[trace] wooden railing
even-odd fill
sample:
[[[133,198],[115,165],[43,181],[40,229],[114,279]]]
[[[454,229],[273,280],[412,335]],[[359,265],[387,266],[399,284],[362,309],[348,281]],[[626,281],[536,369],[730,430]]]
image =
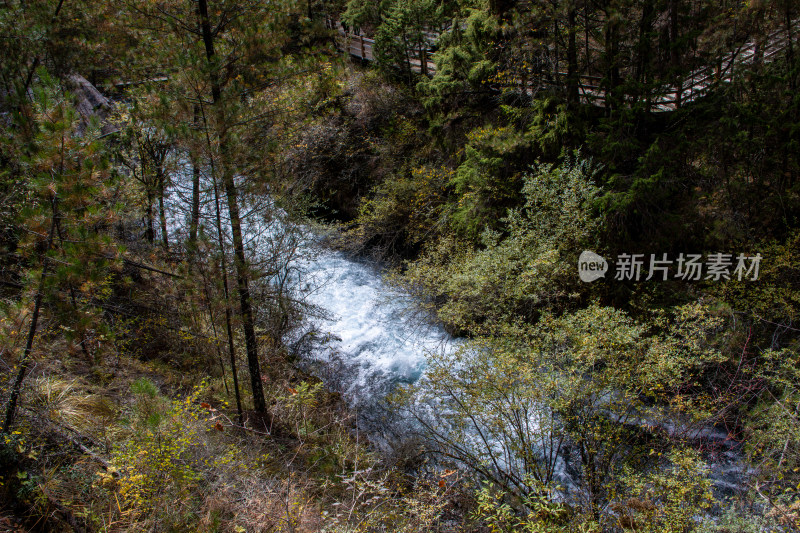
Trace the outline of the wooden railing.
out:
[[[375,61],[374,45],[376,41],[359,34],[354,34],[346,31],[340,22],[335,22],[328,19],[327,24],[329,28],[337,31],[344,40],[344,51],[348,52],[350,56],[366,61]],[[410,67],[412,71],[420,73],[431,74],[435,73],[436,67],[435,62],[431,60],[431,55],[429,49],[422,49],[422,59],[418,50],[410,50]],[[431,32],[426,32],[426,38],[432,45],[438,38],[438,34]],[[427,69],[422,69],[423,61]]]
[[[683,81],[679,87],[673,85],[665,86],[649,98],[649,110],[655,112],[665,112],[672,111],[703,96],[720,83],[731,82],[739,68],[756,62],[769,63],[792,42],[797,41],[800,33],[800,19],[791,24],[789,32],[785,27],[770,33],[760,42],[751,40],[719,59],[715,65],[707,65],[694,70]],[[374,39],[347,32],[341,23],[328,20],[328,27],[337,31],[344,40],[344,48],[351,56],[366,61],[375,61]],[[579,97],[583,103],[600,107],[606,107],[606,92],[602,85],[602,77],[580,74],[578,85]],[[410,67],[415,73],[434,74],[437,66],[430,58],[430,51],[422,49],[421,55],[419,50],[410,50]],[[514,84],[522,91],[531,94],[542,88],[558,85],[554,80],[540,80],[536,86],[524,86],[521,81]],[[438,33],[428,32],[427,37],[432,45],[438,37]],[[562,80],[567,79],[567,73],[558,73]],[[426,68],[422,69],[423,61]]]
[[[673,86],[669,88],[668,95],[659,100],[659,105],[666,110],[675,110],[683,104],[691,102],[707,94],[709,90],[721,83],[733,81],[737,70],[742,67],[758,62],[767,63],[774,61],[780,52],[784,52],[790,43],[798,40],[798,30],[800,30],[800,20],[795,20],[789,27],[789,31],[785,28],[774,31],[767,35],[762,42],[752,40],[745,43],[738,48],[719,59],[715,65],[709,65],[701,67],[691,72],[684,80],[680,88]]]

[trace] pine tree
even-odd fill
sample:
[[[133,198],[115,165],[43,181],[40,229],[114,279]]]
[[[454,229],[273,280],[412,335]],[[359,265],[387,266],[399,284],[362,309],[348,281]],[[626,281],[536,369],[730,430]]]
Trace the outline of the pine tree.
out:
[[[251,292],[253,267],[246,254],[244,234],[247,222],[242,215],[242,207],[250,176],[246,162],[263,156],[271,141],[253,146],[245,146],[242,140],[253,129],[269,132],[270,114],[254,111],[250,104],[279,77],[284,80],[292,76],[296,58],[284,58],[284,50],[297,44],[289,39],[303,39],[295,33],[289,33],[289,21],[299,13],[305,14],[307,5],[272,3],[260,0],[244,5],[240,2],[199,0],[190,3],[166,2],[154,7],[151,3],[132,0],[130,4],[131,17],[147,21],[147,30],[142,31],[141,42],[158,43],[149,53],[154,70],[170,65],[181,65],[180,71],[172,73],[162,85],[153,84],[149,89],[162,98],[178,100],[185,121],[192,121],[191,132],[180,132],[184,137],[179,143],[189,154],[193,170],[192,200],[189,230],[190,243],[196,241],[200,212],[200,171],[207,170],[212,190],[220,191],[220,199],[227,208],[229,227],[224,230],[231,240],[234,271],[255,411],[272,422],[266,408],[256,326],[257,311]]]
[[[3,138],[4,153],[17,153],[18,158],[10,173],[25,175],[30,203],[20,211],[16,226],[18,238],[17,251],[21,263],[28,265],[29,288],[23,292],[32,292],[31,315],[24,349],[17,359],[17,370],[13,379],[1,431],[8,432],[14,421],[23,383],[30,366],[41,314],[45,313],[56,317],[69,343],[77,344],[92,363],[95,357],[89,345],[104,335],[99,309],[107,295],[104,287],[118,251],[106,234],[114,219],[114,203],[118,193],[108,162],[104,138],[96,124],[87,126],[74,109],[71,95],[64,90],[41,69],[30,114],[17,116],[17,121]]]

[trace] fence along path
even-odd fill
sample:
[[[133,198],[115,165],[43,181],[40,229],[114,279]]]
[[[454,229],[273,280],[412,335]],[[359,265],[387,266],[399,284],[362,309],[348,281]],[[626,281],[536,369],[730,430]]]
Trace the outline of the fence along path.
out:
[[[680,86],[672,85],[666,86],[650,98],[649,106],[651,111],[656,112],[674,111],[684,104],[689,103],[701,97],[718,84],[732,81],[738,68],[759,62],[768,63],[772,61],[793,42],[797,41],[800,33],[800,20],[795,20],[788,28],[779,29],[768,34],[762,43],[754,40],[747,41],[738,48],[721,57],[716,64],[701,67],[691,72],[683,81]],[[367,61],[375,61],[374,45],[375,41],[362,35],[352,34],[346,31],[340,22],[333,22],[329,20],[328,27],[335,30],[345,39],[345,49],[351,56]],[[583,102],[600,107],[606,107],[606,92],[600,85],[602,78],[598,76],[581,75],[579,81],[579,96]],[[414,50],[409,53],[412,71],[428,74],[435,73],[436,67],[427,50]],[[538,89],[556,83],[551,81],[546,83],[542,82],[536,87],[524,87],[525,92],[532,93]],[[426,35],[432,45],[439,36],[432,32]],[[567,73],[559,73],[564,79]],[[426,68],[422,68],[423,60]]]
[[[352,56],[367,61],[375,61],[374,46],[375,40],[362,35],[349,33],[338,20],[336,23],[327,18],[326,22],[329,29],[336,30],[345,40],[344,51],[346,51]],[[435,62],[432,60],[428,51],[423,49],[421,55],[423,56],[426,69],[421,68],[423,63],[420,59],[420,50],[411,50],[409,56],[411,69],[416,72],[420,72],[428,74],[433,74],[436,70]],[[426,32],[425,35],[430,47],[438,38],[438,34],[433,32]]]

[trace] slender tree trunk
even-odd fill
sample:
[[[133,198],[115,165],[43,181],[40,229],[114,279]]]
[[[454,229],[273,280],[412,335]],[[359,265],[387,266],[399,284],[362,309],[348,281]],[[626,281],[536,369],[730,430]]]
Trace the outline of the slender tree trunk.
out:
[[[764,59],[764,48],[770,44],[766,39],[767,28],[764,11],[765,9],[761,2],[754,2],[750,4],[755,8],[753,29],[754,37],[753,64],[754,70],[762,70]]]
[[[554,59],[554,81],[557,86],[561,86],[560,59],[560,48],[559,46],[560,40],[558,24],[558,16],[553,16],[553,27]]]
[[[34,306],[24,351],[20,361],[18,370],[11,389],[11,393],[7,404],[3,426],[0,430],[0,434],[8,433],[15,419],[17,405],[22,385],[30,364],[30,355],[38,326],[38,322],[43,296],[45,283],[49,268],[48,254],[52,246],[57,223],[57,197],[54,196],[51,201],[52,209],[52,219],[42,263],[42,270],[38,288],[34,300]]]
[[[588,7],[584,1],[584,35],[585,57],[585,70],[587,74],[592,75],[593,73],[591,61],[590,48],[590,37]]]
[[[619,29],[618,22],[614,21],[612,24],[610,30],[611,46],[610,77],[612,91],[617,88],[620,84],[619,51]]]
[[[568,67],[567,74],[567,101],[572,108],[578,104],[579,94],[579,83],[578,58],[576,38],[577,26],[576,20],[577,16],[577,9],[575,4],[575,0],[570,0],[568,7],[567,20],[568,37],[567,58]]]
[[[210,68],[210,81],[213,104],[216,110],[219,132],[220,162],[220,173],[227,198],[234,249],[234,261],[237,274],[237,284],[240,300],[240,305],[255,411],[266,416],[271,427],[273,422],[267,412],[263,389],[251,301],[249,289],[249,278],[243,242],[237,192],[229,161],[228,135],[226,129],[226,120],[224,108],[221,98],[221,89],[215,67],[214,39],[209,18],[207,0],[198,0],[198,11],[207,60]]]
[[[639,26],[639,40],[637,48],[636,67],[636,79],[640,86],[640,93],[644,90],[646,103],[645,112],[649,111],[650,103],[650,90],[645,85],[647,81],[647,73],[651,58],[651,45],[650,41],[655,12],[653,3],[648,0],[644,0],[642,8],[642,13]],[[641,98],[642,94],[637,94],[637,98]]]
[[[794,39],[792,24],[792,14],[791,3],[787,1],[785,9],[785,17],[787,37],[788,41],[787,40],[786,54],[789,77],[789,87],[793,92],[796,86],[796,81],[794,73],[795,66],[794,63],[794,56],[793,37]]]
[[[233,177],[229,171],[223,169],[222,174],[223,185],[225,190],[231,224],[231,229],[234,251],[234,260],[237,276],[237,284],[240,300],[240,308],[245,337],[245,341],[254,399],[254,408],[258,413],[266,414],[266,407],[262,384],[257,342],[255,333],[254,320],[249,289],[249,276],[247,270],[247,262],[245,256],[236,188]],[[226,160],[226,150],[223,150],[224,143],[221,139],[221,159]]]
[[[679,23],[679,0],[669,0],[669,9],[670,21],[669,25],[670,39],[670,61],[673,74],[678,80],[678,87],[676,92],[675,103],[676,109],[681,106],[683,83],[679,76],[680,68],[680,56],[678,47]]]
[[[220,347],[218,340],[218,334],[216,320],[217,318],[213,310],[212,301],[212,296],[208,286],[209,282],[205,269],[200,266],[200,270],[203,280],[203,287],[205,296],[208,303],[208,311],[209,319],[212,329],[213,335],[215,340],[214,344],[216,349],[218,361],[221,369],[222,378],[225,388],[226,394],[231,394],[227,382],[226,373]],[[198,264],[202,265],[202,261]]]
[[[413,70],[410,49],[411,49],[410,42],[407,38],[406,34],[403,32],[402,40],[405,59],[405,63],[407,79],[409,83],[413,80]]]
[[[230,301],[226,248],[221,219],[221,211],[213,155],[209,160],[213,188],[215,207],[215,218],[220,254],[220,268],[222,275],[222,281],[225,309],[225,319],[227,340],[238,415],[240,425],[243,425],[243,414],[238,379],[238,375],[232,323],[232,315]],[[203,113],[207,146],[211,155],[212,144],[208,131],[207,122]]]
[[[191,213],[189,233],[188,246],[190,250],[194,250],[196,246],[198,234],[199,220],[200,192],[200,170],[196,159],[193,155],[191,158],[192,172],[192,196]]]
[[[588,482],[590,488],[591,498],[591,506],[592,512],[595,518],[599,518],[601,505],[600,504],[600,491],[601,489],[597,472],[597,467],[595,461],[596,458],[594,452],[587,450],[587,457],[588,459],[586,467]]]
[[[157,178],[158,188],[158,193],[159,215],[162,236],[162,240],[165,251],[169,252],[169,244],[168,231],[164,201],[165,193],[165,178],[163,170],[159,170]]]
[[[233,337],[233,333],[227,270],[227,262],[225,250],[224,236],[222,232],[220,207],[218,190],[215,181],[214,186],[214,193],[216,213],[216,219],[221,256],[221,262],[222,280],[225,303],[225,314],[226,332],[234,386],[236,402],[240,425],[243,425],[243,416],[239,389],[235,347]]]
[[[196,245],[199,222],[200,200],[200,169],[195,154],[190,151],[190,156],[192,168],[192,200],[191,209],[190,230],[188,246],[190,250],[194,250]],[[194,121],[196,126],[199,120],[199,106],[194,105]]]
[[[670,20],[669,24],[670,42],[670,53],[671,65],[673,69],[677,69],[679,66],[680,58],[677,44],[679,32],[679,0],[669,0],[669,12]]]
[[[609,20],[613,15],[610,10],[606,14],[607,19],[604,33],[605,75],[607,80],[607,87],[605,97],[606,108],[612,110],[617,108],[616,101],[616,90],[620,83],[618,56],[619,39],[618,24],[617,20]]]
[[[154,213],[153,215],[154,207],[154,200],[152,192],[148,189],[146,195],[146,199],[147,203],[146,210],[147,225],[146,230],[146,238],[151,245],[154,241],[155,237],[155,230]]]
[[[92,362],[97,363],[94,357],[89,352],[86,340],[86,334],[82,327],[79,330],[81,348],[86,358],[87,362]],[[59,219],[56,217],[56,233],[59,239],[62,259],[66,261],[64,250],[64,237]],[[69,283],[68,287],[73,310],[76,315],[79,315],[80,311],[78,307],[76,294],[73,284]]]

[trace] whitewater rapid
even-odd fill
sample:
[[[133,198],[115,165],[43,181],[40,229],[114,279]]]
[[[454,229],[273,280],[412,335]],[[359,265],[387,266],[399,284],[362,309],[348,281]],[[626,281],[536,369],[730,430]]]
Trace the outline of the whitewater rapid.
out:
[[[427,353],[451,349],[454,341],[441,326],[434,324],[410,296],[385,281],[379,266],[361,261],[323,245],[324,231],[288,221],[286,215],[268,196],[241,198],[242,228],[246,251],[255,272],[270,272],[253,283],[252,292],[258,292],[260,283],[265,293],[279,286],[284,295],[302,306],[306,319],[302,325],[285,334],[284,342],[304,347],[297,353],[303,360],[316,362],[314,372],[323,374],[328,386],[342,393],[351,405],[377,393],[387,393],[398,383],[413,384],[423,375]],[[181,159],[183,166],[174,184],[176,188],[167,200],[167,218],[172,241],[186,239],[191,190],[191,166]],[[212,241],[216,241],[216,209],[210,181],[203,175],[201,207],[202,224]],[[233,261],[227,204],[220,198],[220,215],[228,252],[228,265]],[[302,339],[307,341],[309,332],[314,332],[314,342],[297,342]]]
[[[415,383],[423,374],[427,354],[452,348],[454,341],[441,326],[432,323],[411,296],[385,281],[378,267],[354,259],[341,252],[323,248],[313,237],[305,244],[317,251],[314,255],[299,262],[298,278],[303,285],[301,292],[306,300],[326,312],[310,319],[315,328],[332,335],[323,349],[313,356],[320,360],[337,355],[346,362],[345,394],[352,399],[402,383]]]
[[[423,312],[415,299],[386,280],[380,265],[368,263],[326,246],[323,232],[285,221],[285,213],[274,207],[267,198],[259,204],[246,206],[241,210],[249,215],[242,220],[246,250],[254,269],[272,272],[253,283],[253,289],[272,291],[279,286],[286,296],[303,306],[306,318],[302,324],[285,333],[284,342],[294,350],[298,358],[332,390],[341,393],[350,407],[356,411],[359,426],[368,431],[379,446],[389,449],[414,426],[413,420],[383,401],[399,384],[413,384],[424,378],[426,362],[431,354],[455,350],[463,341],[453,338]],[[739,487],[743,471],[738,451],[728,448],[711,463],[711,477],[717,488],[732,491]],[[568,472],[567,458],[558,457],[556,477],[564,486],[572,487],[579,471]],[[173,238],[186,233],[186,213],[175,210],[170,218]],[[447,406],[437,402],[417,406],[432,420],[440,420]],[[496,449],[498,443],[491,442],[492,453],[504,468],[515,469],[515,461],[505,461],[508,450]],[[724,432],[712,427],[708,440],[722,442],[728,437]],[[230,226],[224,211],[222,225],[226,233]]]

